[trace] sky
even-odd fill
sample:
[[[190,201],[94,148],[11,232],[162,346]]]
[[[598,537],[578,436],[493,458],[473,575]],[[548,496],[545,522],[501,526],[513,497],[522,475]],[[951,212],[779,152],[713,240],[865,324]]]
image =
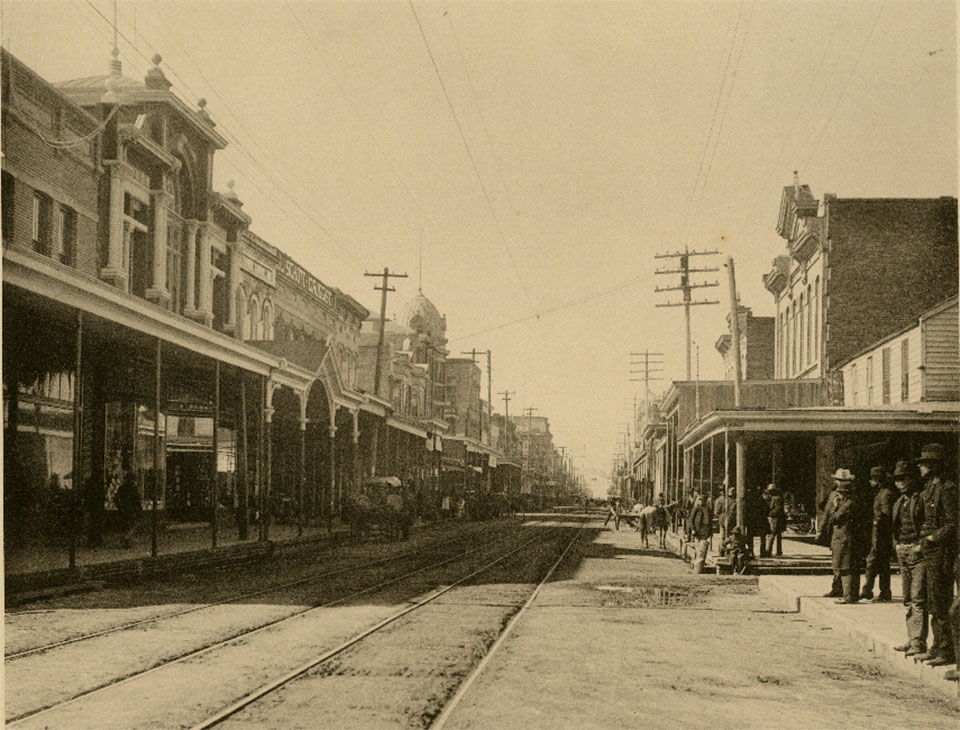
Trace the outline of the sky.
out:
[[[613,457],[623,444],[635,399],[644,395],[630,352],[663,352],[663,381],[650,383],[655,392],[686,376],[682,308],[655,306],[677,301],[676,293],[653,290],[678,284],[678,277],[653,274],[671,263],[654,255],[688,248],[721,253],[693,259],[702,268],[718,268],[692,280],[720,285],[694,290],[695,298],[720,302],[692,308],[693,358],[702,379],[722,378],[722,362],[713,344],[725,330],[730,297],[725,257],[733,256],[740,300],[758,315],[771,315],[775,306],[761,279],[786,246],[774,231],[782,188],[792,183],[794,169],[817,197],[932,197],[957,195],[957,20],[954,2],[803,1],[721,2],[304,2],[219,0],[212,2],[118,0],[116,7],[123,74],[141,79],[156,52],[174,91],[193,107],[201,96],[230,145],[215,157],[214,189],[223,191],[232,179],[256,233],[294,257],[319,278],[379,312],[379,296],[364,273],[389,269],[410,275],[394,281],[388,317],[421,289],[447,317],[450,354],[491,349],[494,392],[512,391],[511,414],[535,407],[598,495],[606,492]],[[105,73],[113,43],[112,0],[4,0],[0,5],[2,45],[51,82]]]

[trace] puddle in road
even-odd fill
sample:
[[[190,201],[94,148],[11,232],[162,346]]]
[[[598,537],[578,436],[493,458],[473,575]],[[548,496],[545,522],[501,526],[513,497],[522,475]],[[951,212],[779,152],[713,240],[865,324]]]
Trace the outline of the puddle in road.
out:
[[[625,598],[630,605],[649,607],[667,607],[691,604],[701,599],[702,595],[700,591],[696,591],[673,586],[669,587],[661,586],[645,586],[639,587],[620,585],[596,585],[596,590],[615,593],[628,594]]]

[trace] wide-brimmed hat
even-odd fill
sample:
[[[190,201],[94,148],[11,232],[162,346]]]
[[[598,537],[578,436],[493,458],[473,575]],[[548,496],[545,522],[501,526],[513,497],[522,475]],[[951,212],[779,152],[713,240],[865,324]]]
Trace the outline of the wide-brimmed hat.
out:
[[[774,491],[778,489],[778,486],[774,483],[769,483],[764,491],[769,492]]]
[[[876,466],[871,468],[870,473],[871,478],[883,479],[886,475],[886,470],[881,466]]]
[[[852,482],[855,478],[854,474],[850,472],[850,470],[846,468],[838,468],[834,474],[832,475],[833,479],[842,482]]]
[[[916,459],[917,462],[930,461],[935,461],[939,462],[943,460],[943,446],[938,443],[932,443],[923,446],[920,457]]]
[[[915,471],[913,466],[906,459],[897,461],[893,475],[895,479],[914,475]]]

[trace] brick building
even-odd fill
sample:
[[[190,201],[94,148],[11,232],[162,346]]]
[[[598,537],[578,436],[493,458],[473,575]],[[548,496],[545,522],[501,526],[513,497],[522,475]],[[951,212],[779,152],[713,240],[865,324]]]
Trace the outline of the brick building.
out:
[[[144,506],[160,516],[151,522],[153,552],[157,550],[157,526],[174,520],[210,521],[214,544],[221,529],[237,524],[244,539],[249,515],[258,515],[262,538],[267,538],[270,513],[301,526],[313,515],[330,519],[357,472],[361,396],[355,389],[360,325],[368,312],[347,294],[328,286],[249,230],[251,220],[231,186],[225,194],[212,190],[212,164],[226,143],[204,106],[192,110],[172,92],[157,59],[143,81],[123,76],[119,61],[111,62],[107,73],[52,85],[2,50],[3,154],[2,165],[4,406],[7,546],[35,541],[69,544],[71,563],[81,542],[98,543],[116,520],[114,496],[121,483],[132,479]]]
[[[741,364],[741,378],[746,379],[772,379],[774,375],[775,349],[775,318],[754,316],[750,307],[741,306],[738,308]],[[724,362],[724,378],[730,380],[734,378],[732,335],[728,333],[720,336],[715,345]],[[730,314],[726,317],[728,329],[730,329]]]
[[[956,198],[914,199],[847,199],[827,194],[821,203],[796,178],[793,185],[784,187],[776,231],[787,243],[787,254],[777,256],[764,280],[776,303],[775,372],[777,378],[820,377],[884,336],[912,324],[923,312],[958,292],[957,205]],[[834,393],[833,402],[842,402],[842,394]]]

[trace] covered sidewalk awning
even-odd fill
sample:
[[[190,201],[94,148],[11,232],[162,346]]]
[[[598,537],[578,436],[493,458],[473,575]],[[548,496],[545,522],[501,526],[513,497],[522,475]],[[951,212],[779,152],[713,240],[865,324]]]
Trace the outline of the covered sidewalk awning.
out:
[[[793,433],[920,432],[938,433],[960,431],[960,403],[938,403],[933,404],[912,404],[908,407],[866,408],[833,407],[819,408],[798,408],[775,410],[754,410],[742,409],[713,411],[692,424],[680,438],[681,447],[690,449],[713,437],[732,431],[742,432]]]

